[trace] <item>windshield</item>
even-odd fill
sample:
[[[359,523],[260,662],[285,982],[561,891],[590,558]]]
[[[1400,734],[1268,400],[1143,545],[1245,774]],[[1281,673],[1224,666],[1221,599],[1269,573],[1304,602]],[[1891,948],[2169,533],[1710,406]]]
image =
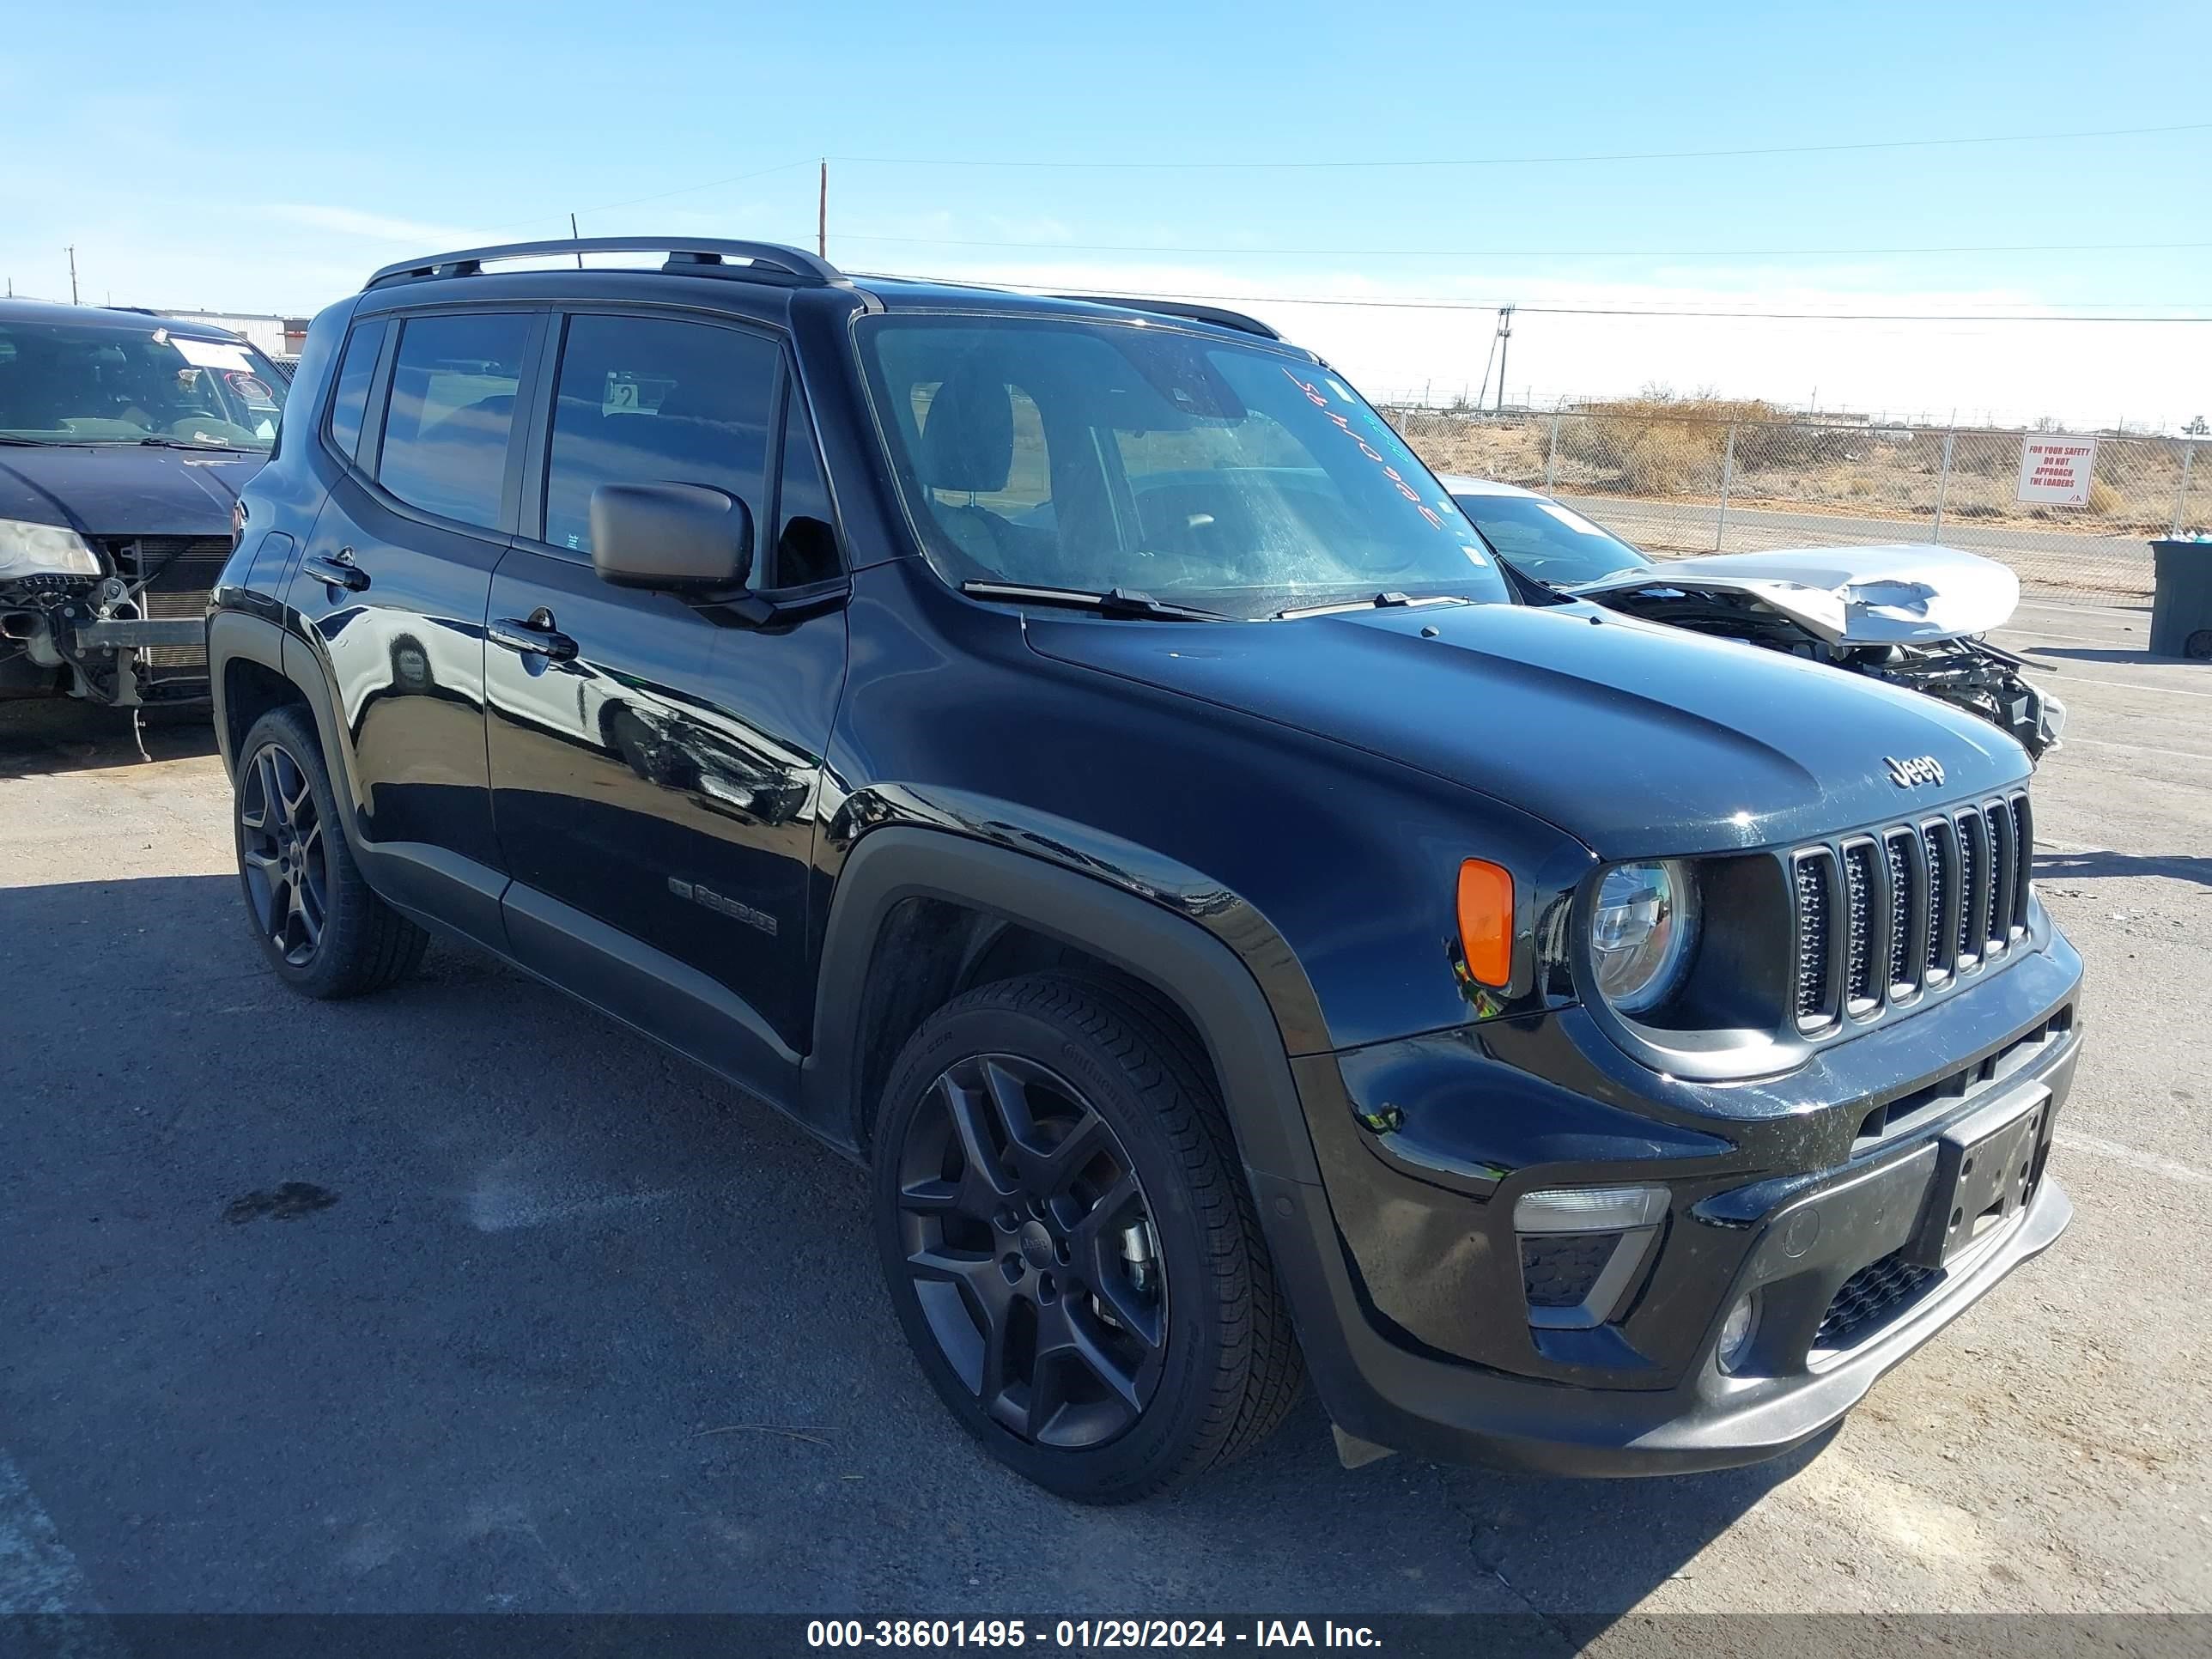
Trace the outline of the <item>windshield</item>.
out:
[[[1469,493],[1454,497],[1462,511],[1472,519],[1497,554],[1522,574],[1547,584],[1564,586],[1593,581],[1620,571],[1643,568],[1653,562],[1648,556],[1570,508],[1547,498]]]
[[[183,337],[149,319],[143,331],[103,323],[0,321],[0,437],[67,444],[134,444],[154,439],[186,445],[268,452],[274,439],[286,388],[284,379],[259,353],[242,341]]]
[[[1301,357],[1161,326],[1033,319],[887,315],[863,321],[860,353],[902,491],[933,562],[950,581],[989,580],[1098,592],[1116,588],[1244,617],[1391,592],[1504,602],[1509,595],[1493,562],[1439,485],[1383,421],[1334,374]]]

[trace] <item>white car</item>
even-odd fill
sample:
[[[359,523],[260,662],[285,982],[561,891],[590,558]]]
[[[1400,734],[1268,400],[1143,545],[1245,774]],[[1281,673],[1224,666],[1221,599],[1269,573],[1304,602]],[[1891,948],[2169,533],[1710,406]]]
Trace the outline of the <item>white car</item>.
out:
[[[1982,635],[2007,621],[2019,603],[2018,577],[2001,562],[1930,544],[1820,547],[1656,561],[1557,500],[1514,485],[1462,476],[1441,480],[1527,599],[1565,594],[1647,619],[1784,651],[1881,679],[1950,702],[2005,730],[2036,758],[2058,744],[2065,707],[2024,678],[2024,659],[1990,644]]]

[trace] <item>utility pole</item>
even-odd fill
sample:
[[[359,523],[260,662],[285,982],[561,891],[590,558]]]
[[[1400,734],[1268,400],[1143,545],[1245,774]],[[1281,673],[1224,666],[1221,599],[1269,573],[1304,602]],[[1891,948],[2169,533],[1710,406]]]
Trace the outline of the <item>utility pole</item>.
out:
[[[826,223],[828,178],[826,156],[820,161],[817,202],[817,256],[826,259]]]
[[[1494,412],[1502,412],[1506,381],[1506,364],[1512,330],[1513,306],[1508,305],[1499,309],[1497,330],[1499,362],[1498,386]]]
[[[572,211],[568,216],[571,226],[572,240],[580,240],[580,232],[578,228],[576,215]],[[579,270],[584,269],[584,263],[580,248],[575,253],[576,265]]]
[[[79,304],[77,278],[73,244],[65,249],[68,256],[70,283],[71,301],[73,305]]]

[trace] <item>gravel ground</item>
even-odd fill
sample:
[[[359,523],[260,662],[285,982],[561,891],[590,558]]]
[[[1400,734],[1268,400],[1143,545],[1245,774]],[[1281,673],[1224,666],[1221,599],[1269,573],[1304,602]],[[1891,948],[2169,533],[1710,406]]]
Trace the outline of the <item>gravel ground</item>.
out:
[[[2212,1040],[2191,1012],[2212,963],[2212,669],[2145,658],[2145,611],[2032,602],[2004,635],[2072,704],[2072,736],[2039,779],[2042,890],[2089,961],[2088,1048],[2054,1161],[2079,1210],[2070,1233],[1885,1381],[1826,1443],[1757,1470],[1624,1484],[1566,1484],[1390,1461],[1346,1474],[1310,1401],[1259,1456],[1166,1500],[1108,1513],[1064,1506],[988,1463],[943,1415],[898,1340],[868,1248],[860,1173],[684,1064],[483,958],[440,945],[420,980],[379,1000],[313,1006],[275,984],[240,922],[222,778],[204,724],[172,719],[150,731],[148,764],[112,715],[72,707],[0,709],[0,1088],[9,1150],[0,1200],[0,1611],[685,1609],[868,1612],[1491,1611],[1540,1616],[1561,1641],[1577,1618],[1704,1611],[2212,1611],[2212,1437],[2204,1382],[2212,1249]]]

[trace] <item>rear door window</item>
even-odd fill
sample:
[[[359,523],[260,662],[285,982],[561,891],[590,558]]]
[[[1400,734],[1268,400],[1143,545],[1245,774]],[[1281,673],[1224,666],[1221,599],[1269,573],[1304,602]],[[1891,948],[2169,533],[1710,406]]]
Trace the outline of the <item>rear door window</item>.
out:
[[[769,508],[766,495],[768,441],[781,363],[781,350],[767,337],[720,326],[659,318],[580,313],[569,320],[561,363],[548,450],[544,540],[562,550],[590,554],[589,506],[592,491],[605,483],[673,482],[709,486],[743,499],[756,518],[755,586],[761,581],[760,524]]]
[[[403,325],[394,365],[376,477],[384,489],[410,506],[466,524],[490,528],[499,526],[508,450],[515,426],[516,394],[535,319],[521,313],[467,313],[409,318]]]

